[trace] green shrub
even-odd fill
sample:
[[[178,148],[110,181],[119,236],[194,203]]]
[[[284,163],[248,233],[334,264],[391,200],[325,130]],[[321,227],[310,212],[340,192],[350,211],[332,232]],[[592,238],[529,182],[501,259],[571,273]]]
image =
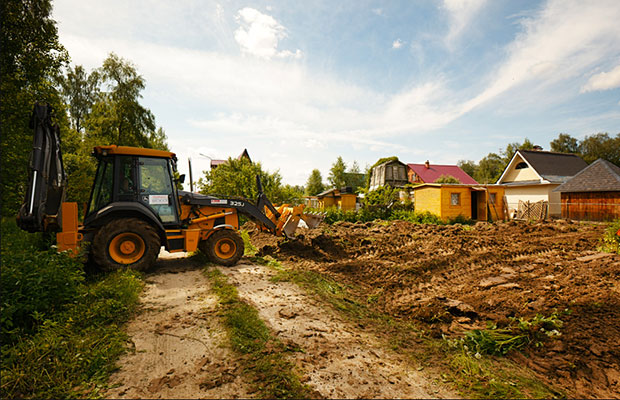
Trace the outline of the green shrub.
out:
[[[441,219],[437,216],[427,211],[425,212],[417,212],[410,210],[395,210],[391,215],[389,219],[392,220],[401,220],[421,224],[442,224]]]
[[[614,252],[620,254],[620,218],[612,223],[608,226],[602,239],[602,251]]]
[[[2,350],[2,361],[0,398],[59,398],[82,397],[87,393],[96,395],[96,391],[107,382],[107,378],[114,368],[114,362],[125,350],[126,334],[117,326],[127,320],[137,304],[142,282],[138,273],[130,270],[114,272],[91,285],[82,287],[80,295],[76,297],[74,303],[67,306],[64,312],[58,313],[43,321],[33,335],[25,335],[12,345],[3,345]]]
[[[5,218],[2,222],[2,241],[1,246],[2,258],[1,301],[0,308],[1,336],[3,344],[15,342],[20,335],[33,333],[38,323],[51,315],[62,311],[75,300],[84,281],[83,264],[65,254],[60,254],[46,242],[42,234],[29,234],[20,230],[12,219]],[[43,247],[48,247],[44,250],[39,250]]]

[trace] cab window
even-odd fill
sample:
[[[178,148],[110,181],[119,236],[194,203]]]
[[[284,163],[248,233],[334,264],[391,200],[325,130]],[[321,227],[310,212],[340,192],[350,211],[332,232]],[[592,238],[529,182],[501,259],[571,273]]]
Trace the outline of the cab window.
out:
[[[141,201],[153,209],[159,216],[164,223],[177,222],[177,217],[173,199],[173,190],[171,173],[169,167],[168,160],[156,158],[141,157],[139,160],[139,174],[140,196]]]
[[[88,212],[89,214],[98,211],[112,201],[113,183],[113,164],[111,158],[102,158],[99,163],[90,201]]]

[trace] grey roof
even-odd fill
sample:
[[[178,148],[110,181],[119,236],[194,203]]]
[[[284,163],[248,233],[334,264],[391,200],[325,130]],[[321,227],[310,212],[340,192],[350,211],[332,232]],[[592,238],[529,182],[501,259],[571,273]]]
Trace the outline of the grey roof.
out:
[[[561,182],[565,181],[565,177],[572,177],[589,165],[578,156],[574,154],[560,153],[543,151],[523,150],[518,150],[521,155],[536,171],[542,177],[552,182]]]
[[[554,190],[561,192],[597,192],[620,191],[620,167],[613,164],[600,158],[584,169],[572,178]]]
[[[336,191],[338,189],[334,188],[330,188],[332,189],[324,190],[326,191],[320,193],[315,196],[317,197],[324,197]]]

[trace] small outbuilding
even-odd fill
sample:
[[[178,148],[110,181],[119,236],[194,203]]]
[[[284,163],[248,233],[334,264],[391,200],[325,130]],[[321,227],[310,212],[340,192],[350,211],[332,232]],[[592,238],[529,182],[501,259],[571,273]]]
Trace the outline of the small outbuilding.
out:
[[[598,159],[566,182],[558,187],[553,191],[561,193],[561,209],[562,217],[579,220],[608,221],[620,218],[620,167],[602,159]]]
[[[403,163],[397,160],[390,160],[376,166],[371,170],[371,174],[369,188],[370,190],[374,190],[382,186],[388,185],[394,188],[402,188],[409,183],[407,176],[407,166]]]
[[[341,189],[333,188],[325,191],[309,198],[309,204],[316,207],[316,208],[323,209],[334,207],[344,210],[356,210],[357,204],[357,195],[353,193],[350,187],[346,187]]]
[[[414,206],[416,212],[429,212],[438,216],[443,220],[446,220],[460,216],[470,219],[484,221],[505,220],[504,187],[499,185],[484,185],[444,184],[423,184],[413,188],[414,194]]]

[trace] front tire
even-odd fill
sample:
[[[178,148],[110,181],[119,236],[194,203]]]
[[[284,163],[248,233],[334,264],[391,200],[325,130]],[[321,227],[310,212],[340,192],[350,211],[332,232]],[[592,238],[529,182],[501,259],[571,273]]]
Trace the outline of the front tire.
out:
[[[98,230],[95,236],[91,247],[93,259],[103,270],[108,271],[116,270],[126,267],[141,271],[146,270],[152,266],[157,258],[161,247],[161,242],[158,234],[153,226],[138,218],[122,218],[113,220]]]
[[[234,231],[230,229],[223,229],[215,232],[205,241],[201,241],[199,244],[199,249],[213,262],[225,266],[231,266],[237,263],[244,253],[244,244],[242,238]]]

